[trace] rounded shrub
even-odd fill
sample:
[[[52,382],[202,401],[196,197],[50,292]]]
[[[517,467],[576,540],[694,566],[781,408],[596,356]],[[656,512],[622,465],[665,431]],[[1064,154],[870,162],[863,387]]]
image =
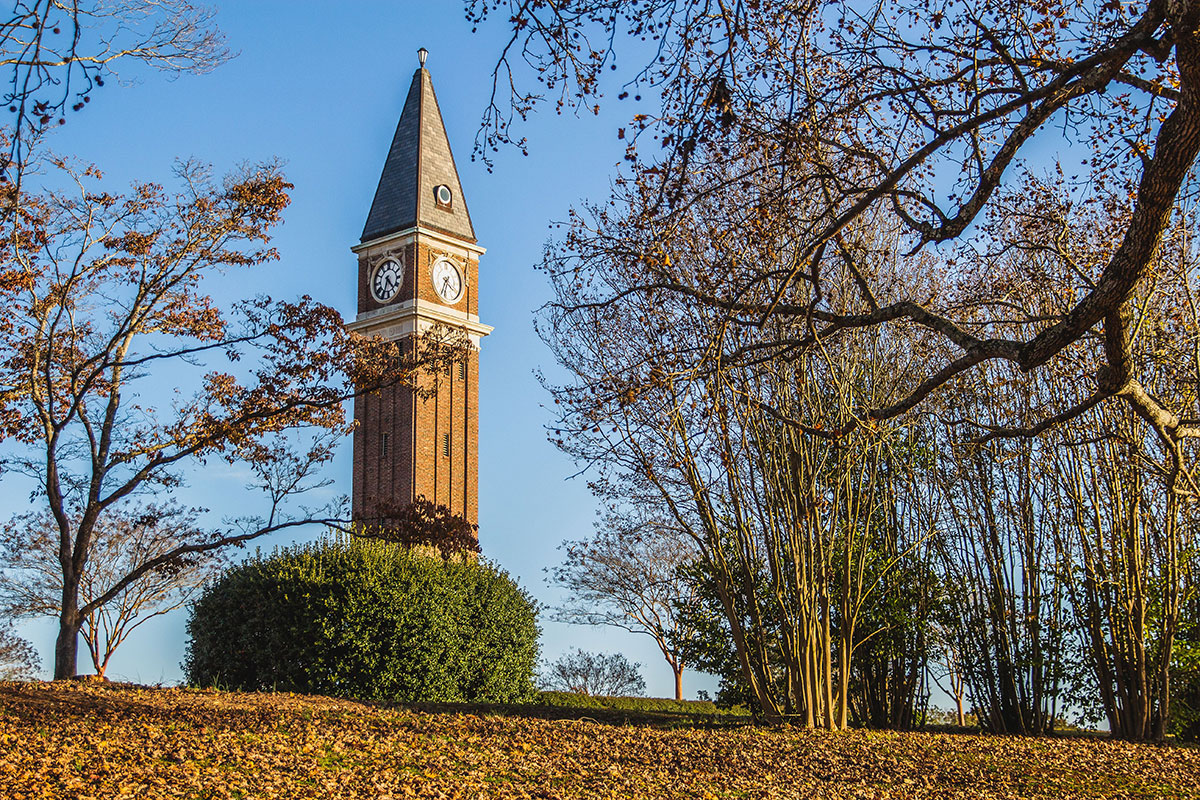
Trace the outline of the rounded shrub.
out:
[[[280,550],[268,557],[255,557],[223,573],[194,603],[188,625],[189,641],[184,668],[190,684],[244,690],[278,690],[392,701],[525,702],[535,697],[533,673],[538,656],[536,604],[505,572],[484,561],[450,561],[391,543],[334,536],[313,544]]]

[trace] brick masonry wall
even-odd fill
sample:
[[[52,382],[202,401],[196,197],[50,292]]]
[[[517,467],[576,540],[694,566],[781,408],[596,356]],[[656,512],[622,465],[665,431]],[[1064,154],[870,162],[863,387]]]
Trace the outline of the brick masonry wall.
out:
[[[352,506],[355,519],[378,516],[374,510],[380,501],[404,505],[411,501],[413,472],[414,395],[410,388],[397,386],[355,399],[354,408],[356,426],[353,438],[354,455],[353,468]],[[387,455],[383,451],[383,433],[388,433]]]
[[[465,381],[457,367],[446,374],[421,376],[422,387],[437,390],[421,398],[405,387],[390,387],[354,401],[355,418],[352,501],[354,518],[371,519],[378,503],[405,505],[420,495],[445,506],[476,524],[478,520],[478,356],[474,350],[467,358]],[[446,254],[445,249],[419,239],[403,248],[406,277],[392,304],[413,299],[442,304],[429,279],[434,262]],[[477,315],[478,259],[451,256],[465,270],[466,286],[464,297],[453,308]],[[364,252],[359,257],[358,296],[360,313],[382,307],[369,292],[372,254]],[[388,433],[388,458],[382,457],[383,434]],[[448,456],[443,437],[450,436]]]

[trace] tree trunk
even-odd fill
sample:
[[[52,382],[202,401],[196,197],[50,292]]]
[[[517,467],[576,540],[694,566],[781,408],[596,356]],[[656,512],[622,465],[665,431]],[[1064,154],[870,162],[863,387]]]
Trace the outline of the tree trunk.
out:
[[[679,701],[683,700],[682,679],[682,666],[678,666],[673,668],[675,683],[675,699]]]
[[[848,713],[850,682],[850,662],[849,643],[844,639],[842,645],[842,651],[839,655],[839,680],[836,719],[836,730],[843,731],[848,728]]]
[[[73,599],[69,605],[65,602],[60,615],[60,627],[55,646],[55,659],[54,680],[69,679],[75,677],[77,673],[78,640],[81,623],[76,610],[76,604]]]
[[[730,628],[731,635],[743,674],[749,685],[750,691],[758,703],[765,721],[770,725],[780,725],[783,721],[783,716],[779,709],[769,683],[770,676],[759,672],[752,663],[743,625],[733,602],[731,589],[727,582],[727,575],[716,570],[717,583],[716,590]]]

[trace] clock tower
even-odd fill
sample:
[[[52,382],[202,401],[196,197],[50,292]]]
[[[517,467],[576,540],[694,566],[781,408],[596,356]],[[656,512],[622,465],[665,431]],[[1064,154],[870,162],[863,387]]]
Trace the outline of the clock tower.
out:
[[[382,509],[402,507],[422,496],[477,524],[478,518],[478,356],[481,339],[493,330],[478,318],[478,270],[483,248],[479,248],[429,73],[424,67],[427,53],[419,51],[420,67],[413,77],[359,245],[350,248],[357,254],[358,314],[348,328],[362,334],[402,342],[440,325],[463,332],[472,344],[465,360],[447,371],[420,375],[420,392],[399,384],[355,399],[354,410],[352,511],[355,519],[367,522],[380,518]]]

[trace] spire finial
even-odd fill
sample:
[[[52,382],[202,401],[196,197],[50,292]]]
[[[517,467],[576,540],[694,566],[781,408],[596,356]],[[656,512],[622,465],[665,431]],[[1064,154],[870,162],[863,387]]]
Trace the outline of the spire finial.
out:
[[[418,50],[418,57],[421,69],[424,69],[427,57],[428,57],[428,50],[423,47]]]

